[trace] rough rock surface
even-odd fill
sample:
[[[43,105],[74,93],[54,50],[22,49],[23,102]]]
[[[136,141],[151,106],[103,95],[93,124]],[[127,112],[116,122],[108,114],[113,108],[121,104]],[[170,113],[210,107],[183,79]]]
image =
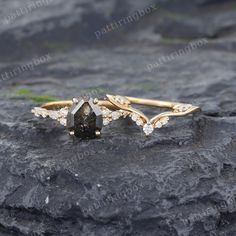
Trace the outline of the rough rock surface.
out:
[[[234,1],[201,0],[155,1],[158,10],[136,22],[109,33],[98,41],[93,33],[107,23],[128,15],[153,3],[146,1],[77,1],[73,0],[67,1],[58,0],[20,16],[8,24],[1,26],[0,35],[0,168],[0,235],[9,236],[43,235],[48,236],[110,235],[189,236],[236,236],[236,106],[235,5]],[[203,112],[193,117],[171,119],[168,127],[155,131],[149,138],[145,138],[142,131],[129,120],[117,121],[105,128],[101,139],[82,141],[70,137],[65,129],[52,121],[47,121],[33,117],[29,110],[44,100],[69,98],[85,94],[101,98],[105,93],[181,101],[201,105]],[[179,54],[151,71],[147,71],[147,64],[158,62],[161,57],[167,58],[170,54],[186,47],[189,39],[198,39],[203,37],[207,38],[208,44],[186,53]],[[1,19],[5,19],[17,9],[26,5],[27,1],[1,1]],[[143,108],[146,113],[152,115],[152,109]],[[43,62],[35,62],[38,58],[44,58]]]

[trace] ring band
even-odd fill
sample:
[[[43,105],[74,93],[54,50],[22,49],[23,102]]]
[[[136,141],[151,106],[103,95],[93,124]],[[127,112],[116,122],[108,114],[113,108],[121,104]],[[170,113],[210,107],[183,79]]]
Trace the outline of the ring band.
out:
[[[31,110],[36,115],[35,116],[44,118],[49,117],[60,122],[63,126],[67,126],[70,134],[82,138],[94,138],[100,136],[102,127],[107,125],[112,121],[122,118],[130,117],[139,126],[141,126],[146,136],[150,135],[154,130],[156,128],[160,128],[164,126],[168,123],[170,117],[179,116],[185,116],[201,110],[199,107],[188,104],[173,102],[148,99],[115,95],[106,95],[105,99],[103,100],[94,99],[90,97],[74,98],[72,100],[51,102],[43,104],[41,107],[36,107]],[[150,119],[142,112],[131,105],[135,104],[163,108],[168,108],[171,110],[156,115]]]

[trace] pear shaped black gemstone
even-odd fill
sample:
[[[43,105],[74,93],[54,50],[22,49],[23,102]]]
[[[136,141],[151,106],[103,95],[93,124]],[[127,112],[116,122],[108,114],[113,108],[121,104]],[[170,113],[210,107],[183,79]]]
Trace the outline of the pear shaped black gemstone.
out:
[[[77,137],[84,138],[95,138],[96,136],[96,131],[100,131],[102,128],[102,124],[103,122],[102,117],[102,113],[98,105],[94,104],[92,98],[86,98],[88,99],[83,99],[77,104],[73,104],[69,111],[67,119],[67,126],[69,130],[70,131],[74,131],[74,135]]]

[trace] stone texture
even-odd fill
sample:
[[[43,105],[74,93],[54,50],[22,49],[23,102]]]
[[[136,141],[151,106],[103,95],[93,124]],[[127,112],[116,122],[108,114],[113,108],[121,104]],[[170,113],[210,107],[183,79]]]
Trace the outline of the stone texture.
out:
[[[97,41],[93,32],[114,19],[118,19],[148,5],[147,1],[64,1],[58,0],[50,7],[41,8],[18,19],[12,24],[2,27],[0,33],[0,72],[10,71],[17,66],[27,63],[36,57],[50,53],[51,60],[30,70],[21,72],[7,80],[1,80],[0,93],[0,183],[0,235],[9,236],[43,235],[52,236],[104,235],[197,236],[236,236],[236,189],[235,185],[236,171],[236,84],[235,29],[230,19],[235,1],[159,1],[159,11],[115,32],[110,32],[104,39]],[[66,129],[50,120],[46,121],[35,117],[30,113],[32,107],[38,105],[38,95],[48,95],[58,98],[66,99],[87,94],[93,97],[102,96],[106,93],[146,97],[180,101],[201,105],[203,112],[193,117],[171,119],[166,127],[156,130],[148,139],[143,135],[143,131],[128,119],[115,121],[104,129],[102,138],[86,141],[70,138]],[[189,39],[205,36],[209,41],[207,45],[185,55],[179,56],[151,72],[146,71],[147,64],[156,62],[160,56],[167,56],[174,51],[184,48],[187,42],[180,25],[199,24],[200,34],[193,33]],[[162,32],[168,32],[160,20],[163,16],[170,17],[171,12],[172,17],[182,15],[185,20],[180,21],[178,29],[166,38],[162,38]],[[2,17],[27,2],[14,0],[1,2]],[[230,28],[216,38],[200,32],[220,32],[225,23]],[[212,28],[206,22],[205,17],[209,14],[210,22],[216,20],[221,23]],[[142,108],[145,113],[153,115],[154,109]],[[187,14],[195,16],[190,23]],[[158,25],[162,25],[162,31],[157,31]]]

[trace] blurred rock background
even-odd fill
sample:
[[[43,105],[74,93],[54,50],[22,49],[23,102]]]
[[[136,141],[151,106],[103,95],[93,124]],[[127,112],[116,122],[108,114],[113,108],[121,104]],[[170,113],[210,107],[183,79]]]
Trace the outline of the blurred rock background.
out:
[[[42,236],[114,235],[197,236],[236,236],[236,189],[235,184],[236,168],[236,74],[236,0],[160,0],[156,1],[126,0],[68,0],[40,0],[34,1],[0,0],[0,149],[0,235],[7,236]],[[167,128],[157,130],[150,138],[145,138],[141,130],[129,120],[119,121],[106,128],[101,139],[86,141],[82,141],[70,138],[64,128],[50,121],[39,120],[30,113],[31,108],[43,102],[74,97],[86,94],[96,97],[102,97],[107,93],[187,102],[200,105],[204,111],[194,117],[172,119]],[[95,33],[104,31],[104,27],[146,9],[155,6],[155,11],[104,34],[98,40]],[[204,44],[190,51],[183,51],[189,44],[205,40]],[[142,108],[147,113],[153,114],[150,109]],[[151,63],[153,68],[148,70]]]

